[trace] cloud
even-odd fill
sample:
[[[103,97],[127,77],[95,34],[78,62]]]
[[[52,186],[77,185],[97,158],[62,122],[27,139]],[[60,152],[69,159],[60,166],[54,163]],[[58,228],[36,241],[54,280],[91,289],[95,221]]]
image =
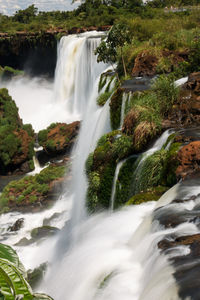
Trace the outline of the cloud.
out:
[[[77,3],[73,4],[72,5],[71,0],[0,0],[0,13],[2,13],[8,15],[12,15],[17,11],[15,10],[24,9],[33,4],[37,7],[39,11],[44,11],[59,10],[64,11],[68,10],[72,10],[77,7],[80,3],[78,0]]]

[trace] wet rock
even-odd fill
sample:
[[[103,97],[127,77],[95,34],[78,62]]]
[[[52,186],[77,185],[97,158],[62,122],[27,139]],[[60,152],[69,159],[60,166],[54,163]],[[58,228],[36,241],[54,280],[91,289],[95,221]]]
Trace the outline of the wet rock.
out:
[[[27,280],[31,287],[34,289],[41,281],[43,279],[47,269],[47,263],[44,263],[42,264],[38,267],[33,270],[28,270],[27,273]]]
[[[177,178],[185,179],[186,178],[190,176],[196,172],[200,171],[200,141],[194,141],[196,142],[192,142],[185,146],[180,149],[178,153],[177,158],[179,162],[179,165],[176,171],[176,174]]]
[[[61,213],[54,213],[51,217],[47,218],[46,217],[43,221],[43,226],[49,226],[53,220],[57,219],[63,214]]]
[[[54,236],[57,232],[58,234],[59,229],[55,227],[47,226],[42,226],[44,227],[39,227],[34,229],[31,231],[31,235],[32,239],[36,240],[35,241],[39,239],[51,236]]]
[[[19,231],[22,227],[24,223],[24,218],[21,218],[17,220],[13,225],[8,228],[9,231]]]
[[[31,239],[28,239],[24,237],[25,238],[23,238],[18,242],[14,245],[17,246],[22,246],[22,247],[30,245],[35,242]]]

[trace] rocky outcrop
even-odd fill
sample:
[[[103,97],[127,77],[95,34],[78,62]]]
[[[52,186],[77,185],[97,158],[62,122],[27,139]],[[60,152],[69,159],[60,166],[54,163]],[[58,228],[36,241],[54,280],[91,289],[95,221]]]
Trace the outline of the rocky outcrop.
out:
[[[61,154],[61,153],[65,154],[65,153],[70,151],[74,143],[79,131],[80,125],[80,121],[76,121],[70,124],[62,123],[54,123],[50,125],[47,129],[43,130],[38,133],[38,139],[39,143],[43,148],[47,155],[54,156]]]
[[[152,53],[148,50],[144,50],[138,54],[135,60],[134,68],[133,68],[132,72],[132,76],[153,76],[161,72],[161,73],[165,72],[166,73],[173,71],[174,67],[179,65],[179,63],[184,61],[188,59],[188,54],[187,52],[183,52],[164,50],[159,53]],[[167,60],[167,63],[161,61]]]
[[[168,115],[168,119],[164,120],[163,119],[162,125],[163,129],[171,128],[174,127],[178,128],[182,127],[187,128],[196,126],[200,125],[200,72],[195,72],[197,73],[191,73],[188,78],[188,81],[181,87],[179,96],[178,100],[173,106],[169,114]]]
[[[156,67],[158,63],[158,59],[155,55],[151,55],[148,51],[144,51],[140,53],[139,53],[135,60],[134,68],[133,68],[132,72],[132,76],[152,76],[156,74]]]
[[[178,162],[179,160],[179,165],[176,171],[176,174],[177,178],[186,179],[184,178],[189,177],[200,170],[200,141],[194,141],[196,142],[192,142],[187,145],[182,147],[179,151],[177,156]]]
[[[45,208],[53,203],[59,196],[63,186],[64,178],[67,167],[61,166],[50,165],[39,173],[34,176],[26,176],[19,180],[12,181],[4,188],[0,197],[0,212],[14,211],[31,212],[39,211]]]

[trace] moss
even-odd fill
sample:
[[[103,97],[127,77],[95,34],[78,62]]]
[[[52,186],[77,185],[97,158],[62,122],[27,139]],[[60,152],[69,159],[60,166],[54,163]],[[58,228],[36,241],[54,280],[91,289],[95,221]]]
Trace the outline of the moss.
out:
[[[24,75],[24,71],[18,70],[8,66],[5,66],[1,72],[1,76],[2,80],[11,80],[12,78],[12,77],[16,76],[20,76]]]
[[[177,183],[176,172],[176,170],[179,164],[179,162],[177,159],[177,155],[181,145],[180,143],[172,143],[167,153],[166,160],[164,166],[164,171],[163,180],[167,186],[171,187],[172,186]]]
[[[38,141],[40,145],[43,145],[44,142],[46,142],[48,133],[48,130],[44,129],[44,130],[39,131],[38,136]]]
[[[4,188],[0,197],[0,210],[3,211],[4,207],[8,207],[12,208],[13,206],[20,205],[25,205],[41,201],[48,193],[50,189],[50,183],[55,180],[64,176],[65,172],[65,166],[54,166],[50,165],[50,166],[41,171],[40,174],[36,174],[35,176],[27,176],[19,180],[12,181]]]
[[[29,163],[29,166],[30,170],[34,170],[35,169],[34,162],[35,161],[31,160],[27,163]]]
[[[167,155],[167,151],[163,149],[160,150],[155,152],[153,155],[149,156],[138,166],[137,171],[135,179],[133,183],[133,194],[145,191],[149,188],[151,188],[157,186],[162,181],[163,175],[163,168]]]
[[[135,205],[140,204],[144,202],[152,201],[156,201],[170,188],[163,186],[159,186],[151,190],[146,192],[142,192],[138,194],[135,195],[128,200],[125,205]]]
[[[100,92],[105,85],[107,81],[107,76],[105,74],[101,74],[98,87],[98,92]]]
[[[129,158],[125,161],[120,169],[116,183],[116,189],[114,203],[114,208],[117,208],[127,202],[130,197],[131,191],[131,184],[133,180],[134,172],[136,168],[136,164],[135,164],[137,157],[132,157],[130,158]]]
[[[34,137],[35,134],[33,128],[31,124],[24,124],[22,128],[26,131],[27,131],[27,132],[30,137]]]
[[[108,92],[110,91],[106,92],[105,92],[99,95],[97,99],[97,103],[99,106],[103,106],[109,98],[110,97],[112,92]]]
[[[108,208],[110,205],[110,201],[114,176],[116,167],[118,161],[127,156],[132,152],[132,142],[131,138],[123,134],[119,131],[114,131],[102,136],[98,141],[97,146],[94,152],[90,154],[86,163],[86,167],[89,183],[87,195],[87,206],[89,211],[93,212],[101,208]]]
[[[118,129],[120,125],[121,113],[122,100],[123,94],[123,89],[119,88],[113,93],[113,94],[110,101],[110,114],[111,126],[113,130]]]

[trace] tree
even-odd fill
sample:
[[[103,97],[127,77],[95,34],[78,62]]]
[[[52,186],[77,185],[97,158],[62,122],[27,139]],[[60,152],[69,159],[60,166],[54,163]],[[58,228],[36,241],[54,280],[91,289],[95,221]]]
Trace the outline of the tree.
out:
[[[119,53],[122,60],[124,72],[125,77],[127,77],[127,73],[123,54],[123,47],[125,43],[129,43],[131,42],[129,29],[128,28],[125,24],[116,24],[115,26],[114,24],[108,34],[106,41],[102,41],[99,46],[94,53],[99,56],[97,56],[97,60],[98,62],[103,61],[104,63],[108,63],[110,62],[112,64],[116,62],[117,60],[118,55],[118,51],[119,49]]]
[[[35,4],[31,5],[27,8],[23,10],[20,10],[15,13],[14,18],[13,16],[14,21],[17,21],[23,23],[29,23],[31,20],[32,19],[36,16],[38,9],[33,5]]]

